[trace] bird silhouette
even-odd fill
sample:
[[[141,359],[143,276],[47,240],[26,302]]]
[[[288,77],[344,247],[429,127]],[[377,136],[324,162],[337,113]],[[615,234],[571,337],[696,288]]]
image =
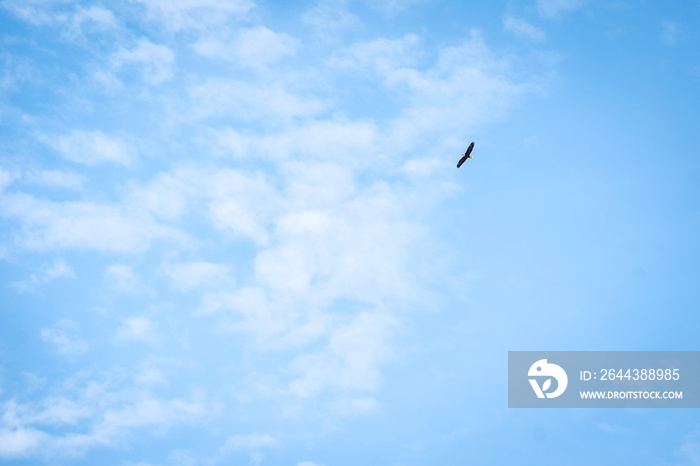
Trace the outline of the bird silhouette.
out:
[[[471,153],[474,147],[475,143],[471,142],[464,154],[458,162],[457,164],[457,168],[460,168],[465,161],[472,158]]]

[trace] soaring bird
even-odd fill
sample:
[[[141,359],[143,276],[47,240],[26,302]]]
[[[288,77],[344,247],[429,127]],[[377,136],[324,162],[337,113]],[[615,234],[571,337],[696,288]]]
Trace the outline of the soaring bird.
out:
[[[475,143],[471,142],[466,151],[457,164],[457,168],[460,168],[465,161],[472,158],[471,153],[474,147]]]

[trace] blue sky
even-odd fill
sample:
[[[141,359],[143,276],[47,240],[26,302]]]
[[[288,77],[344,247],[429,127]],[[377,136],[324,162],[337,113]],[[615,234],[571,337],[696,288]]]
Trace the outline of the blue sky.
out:
[[[507,408],[507,352],[515,350],[698,350],[700,287],[700,178],[698,112],[700,106],[699,1],[538,0],[515,2],[366,1],[138,0],[131,1],[7,0],[0,2],[0,464],[157,466],[226,465],[626,464],[684,466],[700,464],[700,422],[695,410],[516,410]],[[459,171],[454,165],[470,141],[477,141],[473,156]]]

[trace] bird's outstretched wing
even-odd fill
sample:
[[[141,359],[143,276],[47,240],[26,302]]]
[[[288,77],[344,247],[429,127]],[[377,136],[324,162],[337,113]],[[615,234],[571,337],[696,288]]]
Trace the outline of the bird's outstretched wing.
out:
[[[471,143],[468,147],[465,153],[462,157],[458,162],[457,164],[457,168],[460,168],[465,161],[470,158],[472,158],[471,153],[474,147],[475,143],[471,141]]]

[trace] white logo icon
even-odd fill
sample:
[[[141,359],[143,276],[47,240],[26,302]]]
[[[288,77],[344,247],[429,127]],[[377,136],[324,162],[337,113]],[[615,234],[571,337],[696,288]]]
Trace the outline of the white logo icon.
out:
[[[535,362],[530,368],[528,372],[528,376],[533,377],[550,377],[540,386],[536,379],[530,378],[529,381],[538,398],[555,398],[561,395],[566,389],[568,382],[568,378],[566,373],[559,365],[547,363],[547,359],[542,359]],[[552,378],[556,379],[557,383],[556,390],[546,393],[551,386]]]

